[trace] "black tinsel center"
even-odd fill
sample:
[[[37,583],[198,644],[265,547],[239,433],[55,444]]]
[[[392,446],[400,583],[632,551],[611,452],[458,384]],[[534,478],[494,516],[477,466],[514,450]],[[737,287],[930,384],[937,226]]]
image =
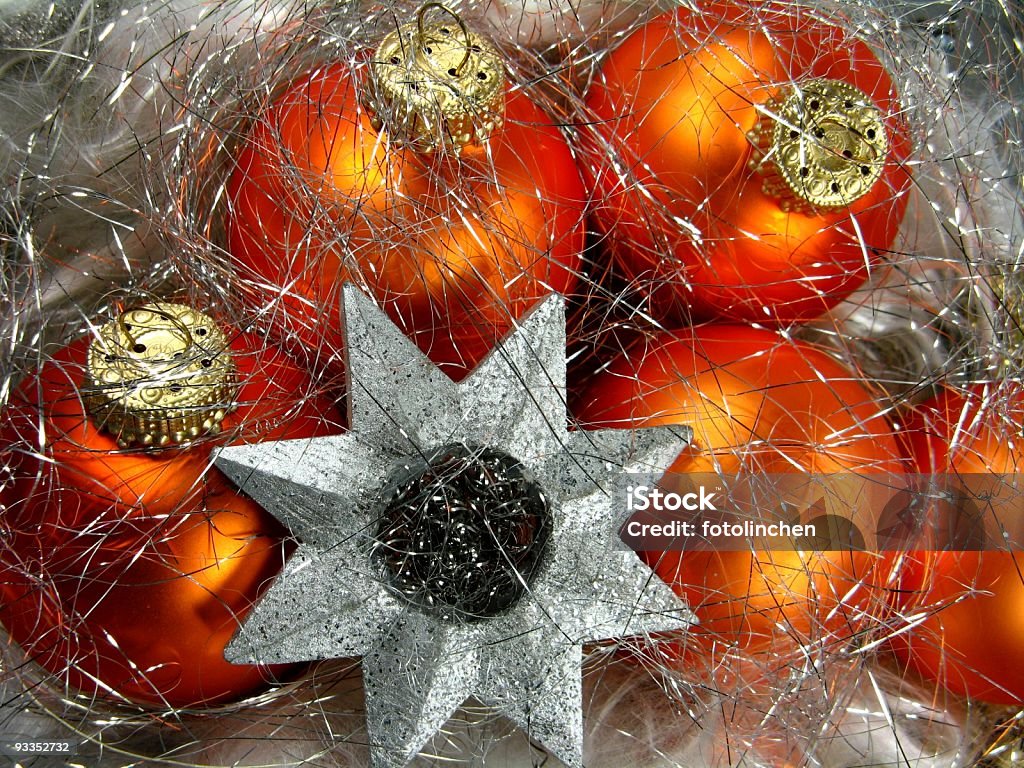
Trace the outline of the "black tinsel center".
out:
[[[520,600],[537,568],[551,529],[548,499],[526,468],[507,453],[455,444],[440,449],[425,459],[408,460],[396,474],[384,496],[375,545],[376,554],[383,560],[386,582],[411,602],[448,619],[471,621],[497,615]]]

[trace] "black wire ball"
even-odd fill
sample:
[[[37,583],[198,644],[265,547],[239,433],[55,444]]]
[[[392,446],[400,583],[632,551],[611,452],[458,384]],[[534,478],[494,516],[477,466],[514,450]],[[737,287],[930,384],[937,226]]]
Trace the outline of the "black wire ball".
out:
[[[506,452],[455,444],[441,448],[429,457],[406,461],[394,477],[383,500],[374,550],[383,563],[386,583],[412,603],[451,620],[472,621],[500,614],[522,598],[541,560],[551,529],[548,499],[526,468]]]

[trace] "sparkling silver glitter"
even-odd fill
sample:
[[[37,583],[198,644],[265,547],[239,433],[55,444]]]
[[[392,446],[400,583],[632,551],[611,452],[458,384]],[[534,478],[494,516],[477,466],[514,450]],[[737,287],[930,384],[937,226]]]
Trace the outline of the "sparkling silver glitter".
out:
[[[662,427],[632,431],[570,432],[567,427],[564,300],[553,296],[537,306],[467,379],[456,385],[434,366],[370,300],[349,284],[344,292],[351,432],[336,436],[228,447],[221,451],[216,464],[292,530],[303,543],[228,647],[227,658],[236,663],[274,663],[362,655],[372,764],[377,768],[406,765],[471,695],[509,716],[536,741],[570,766],[582,766],[581,666],[584,643],[684,628],[695,622],[694,614],[632,553],[616,545],[624,498],[611,490],[626,472],[662,471],[690,440],[690,429]],[[507,451],[533,473],[552,504],[552,532],[541,562],[523,598],[501,615],[472,622],[452,621],[413,606],[389,588],[372,556],[379,488],[404,457],[423,455],[452,442]]]

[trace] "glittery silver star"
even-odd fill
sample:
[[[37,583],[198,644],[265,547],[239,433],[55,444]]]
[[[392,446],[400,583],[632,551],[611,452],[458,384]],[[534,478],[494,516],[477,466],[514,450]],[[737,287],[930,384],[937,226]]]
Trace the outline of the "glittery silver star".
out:
[[[370,300],[349,284],[344,291],[351,432],[335,436],[228,447],[221,451],[216,464],[293,531],[302,544],[228,647],[227,657],[235,663],[278,663],[362,655],[371,759],[375,768],[406,765],[471,695],[498,709],[569,766],[582,766],[582,660],[584,643],[683,628],[693,623],[694,616],[633,552],[625,551],[615,540],[624,514],[624,496],[610,490],[628,472],[661,472],[688,442],[691,430],[663,427],[632,431],[568,431],[565,398],[566,373],[564,300],[555,296],[543,301],[466,379],[457,385],[431,363]],[[388,583],[376,554],[381,486],[401,462],[453,443],[507,452],[532,474],[550,503],[551,528],[542,556],[518,601],[493,617],[466,621],[413,604]]]

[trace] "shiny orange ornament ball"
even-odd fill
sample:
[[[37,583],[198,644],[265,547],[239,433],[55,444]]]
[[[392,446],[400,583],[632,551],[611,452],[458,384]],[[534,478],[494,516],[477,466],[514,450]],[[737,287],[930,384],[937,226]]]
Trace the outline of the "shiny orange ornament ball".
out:
[[[658,17],[626,39],[607,58],[586,95],[595,131],[581,164],[595,186],[595,219],[623,273],[650,288],[657,311],[733,320],[792,321],[816,316],[855,290],[894,239],[906,206],[910,180],[904,165],[910,146],[890,77],[867,45],[835,27],[781,2],[739,2],[701,2]]]
[[[694,443],[680,454],[668,473],[715,473],[724,478],[737,473],[838,472],[887,473],[903,471],[898,446],[874,397],[842,365],[811,345],[781,340],[776,333],[744,326],[707,325],[673,336],[663,334],[618,360],[594,379],[582,398],[576,415],[587,427],[639,427],[672,424],[692,426]],[[873,554],[857,551],[695,551],[643,553],[656,572],[692,605],[699,619],[683,652],[713,660],[733,648],[755,653],[784,652],[801,643],[847,639],[864,627],[864,610],[880,596],[875,571],[880,562]],[[867,504],[853,505],[849,514],[858,527],[874,525],[874,511]]]
[[[898,601],[905,610],[931,612],[924,622],[894,637],[891,644],[899,658],[922,675],[959,694],[994,703],[1020,705],[1024,699],[1024,551],[952,551],[910,552],[905,559]],[[994,387],[977,385],[962,391],[944,389],[936,398],[918,407],[907,425],[906,435],[919,471],[956,474],[989,473],[1019,476],[1024,466],[1024,440],[1020,431],[1024,420],[1024,389],[997,392]]]
[[[253,304],[272,303],[281,309],[277,319],[309,349],[340,358],[343,340],[339,309],[341,287],[346,280],[361,284],[434,362],[456,378],[466,374],[538,299],[551,292],[569,293],[575,283],[583,247],[586,194],[572,151],[553,120],[521,89],[501,88],[495,109],[497,123],[490,135],[455,147],[424,147],[395,139],[400,117],[365,105],[373,96],[370,61],[324,66],[299,79],[262,113],[239,149],[237,166],[229,181],[228,247],[244,278],[250,278]]]
[[[923,473],[940,472],[1014,474],[1024,468],[1024,439],[1021,434],[1024,417],[1024,390],[1018,385],[1009,384],[1004,387],[976,384],[961,391],[945,388],[934,398],[916,407],[909,416],[902,437],[909,447],[917,471]]]
[[[15,392],[3,415],[5,477],[0,492],[5,549],[0,556],[0,622],[28,656],[72,689],[106,698],[163,707],[204,707],[255,692],[288,668],[232,665],[223,658],[224,648],[261,592],[276,577],[291,549],[288,533],[274,518],[236,490],[220,472],[209,466],[212,437],[189,446],[161,448],[123,447],[86,412],[83,401],[88,338],[61,350]],[[340,428],[332,403],[312,394],[309,379],[280,353],[252,335],[234,335],[230,345],[241,386],[236,399],[238,407],[223,424],[228,433],[252,440],[308,437]]]

